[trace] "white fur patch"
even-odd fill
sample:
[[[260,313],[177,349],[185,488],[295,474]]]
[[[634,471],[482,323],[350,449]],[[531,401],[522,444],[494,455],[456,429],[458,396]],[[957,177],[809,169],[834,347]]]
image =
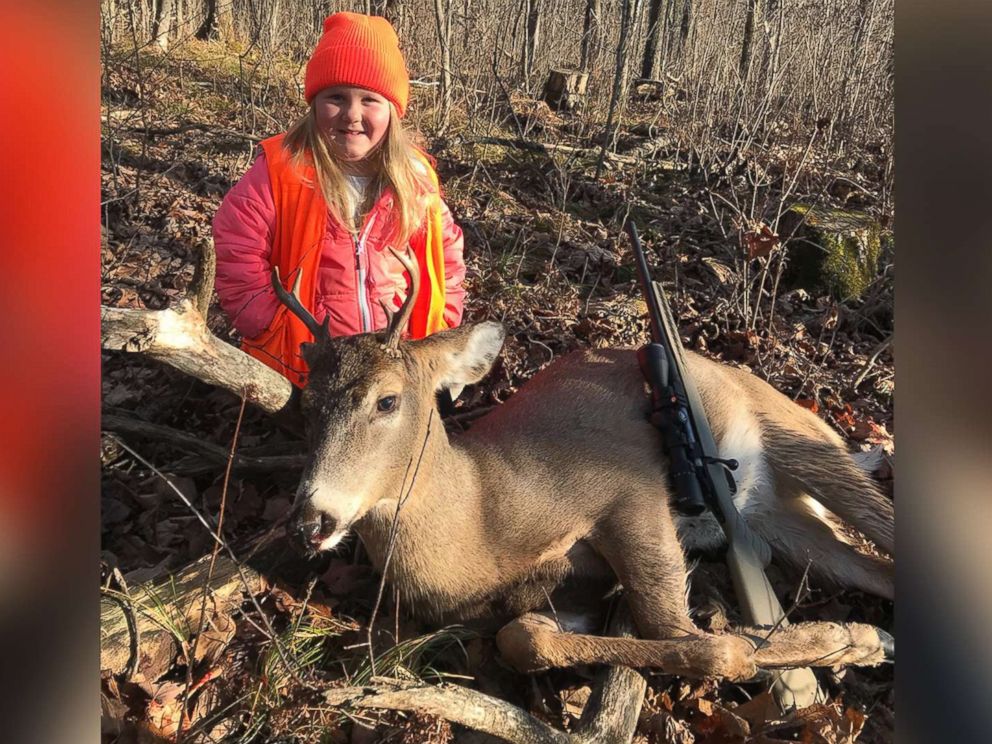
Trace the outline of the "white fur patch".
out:
[[[350,525],[355,519],[361,503],[361,498],[353,492],[345,492],[330,488],[318,486],[314,491],[311,486],[307,489],[300,489],[311,491],[310,502],[313,508],[332,519],[339,525]],[[307,494],[302,492],[298,494],[298,498],[306,498]]]
[[[342,541],[347,535],[350,529],[343,529],[335,532],[322,541],[317,548],[318,552],[328,551],[332,549]]]
[[[555,629],[568,633],[587,634],[597,634],[602,630],[598,626],[594,617],[573,611],[558,611],[546,610],[534,614],[544,618],[554,624]]]
[[[729,426],[723,438],[718,444],[718,457],[725,459],[736,459],[740,465],[733,473],[737,489],[734,499],[735,504],[747,521],[748,514],[757,514],[774,509],[774,487],[763,452],[760,424],[754,416],[745,410],[741,410]],[[713,514],[707,512],[698,517],[676,517],[677,529],[684,546],[689,549],[704,550],[714,550],[725,543],[725,534]]]
[[[851,456],[856,465],[861,469],[869,474],[873,473],[881,467],[885,457],[885,452],[880,444],[867,451],[854,453]]]
[[[772,484],[764,457],[760,425],[756,417],[742,408],[728,428],[723,438],[718,445],[719,457],[726,459],[736,459],[740,465],[733,473],[737,486],[737,492],[734,498],[735,503],[740,511],[746,511],[749,500],[761,493],[770,489]]]

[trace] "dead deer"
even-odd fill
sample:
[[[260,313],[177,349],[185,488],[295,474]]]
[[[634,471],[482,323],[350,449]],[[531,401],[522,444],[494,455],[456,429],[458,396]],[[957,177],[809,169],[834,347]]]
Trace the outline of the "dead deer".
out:
[[[393,518],[399,519],[387,575],[413,612],[440,621],[511,620],[496,636],[502,655],[522,672],[596,662],[660,668],[669,673],[748,679],[761,667],[874,665],[895,654],[893,637],[869,624],[812,622],[779,629],[739,628],[723,634],[705,633],[692,623],[686,596],[687,570],[679,529],[686,546],[711,545],[722,537],[714,522],[677,519],[668,503],[667,466],[658,432],[648,421],[649,401],[633,350],[585,350],[559,359],[528,382],[522,390],[457,437],[447,434],[436,410],[436,390],[480,382],[503,346],[504,330],[494,321],[464,326],[415,341],[400,339],[420,284],[415,261],[394,251],[411,276],[410,293],[384,333],[332,338],[274,276],[278,295],[309,327],[316,340],[302,349],[311,373],[300,398],[310,449],[288,529],[293,540],[307,552],[332,550],[351,530],[358,533],[375,567],[383,571]],[[894,556],[894,510],[829,426],[752,374],[689,353],[688,366],[702,397],[722,457],[739,460],[737,504],[746,518],[780,558],[846,586],[892,598],[893,561],[861,553],[842,537],[841,523],[855,528]],[[641,639],[591,636],[558,602],[570,597],[600,598],[619,581]],[[547,608],[554,603],[554,617],[535,611]]]

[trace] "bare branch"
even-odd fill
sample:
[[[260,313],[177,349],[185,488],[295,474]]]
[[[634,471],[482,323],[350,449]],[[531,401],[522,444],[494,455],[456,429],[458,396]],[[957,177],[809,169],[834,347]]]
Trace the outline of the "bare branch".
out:
[[[247,400],[271,414],[286,413],[293,393],[292,384],[279,373],[211,334],[199,312],[190,300],[183,300],[177,308],[154,311],[101,307],[101,344],[103,349],[139,353],[165,363],[209,384],[228,390],[239,396],[245,391]]]
[[[379,678],[380,687],[354,687],[329,690],[324,697],[330,705],[375,709],[425,712],[508,741],[521,744],[566,744],[575,741],[569,734],[557,730],[511,704],[477,691],[447,683],[435,685],[387,681]]]

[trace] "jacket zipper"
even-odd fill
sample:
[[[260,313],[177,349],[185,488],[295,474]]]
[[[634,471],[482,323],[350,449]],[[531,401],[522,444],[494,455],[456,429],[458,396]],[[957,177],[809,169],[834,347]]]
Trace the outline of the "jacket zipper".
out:
[[[367,282],[367,268],[363,259],[366,254],[366,241],[375,219],[375,215],[373,212],[360,235],[353,233],[352,237],[355,248],[356,266],[356,281],[359,310],[361,322],[361,332],[366,333],[373,330],[372,315],[368,297]]]

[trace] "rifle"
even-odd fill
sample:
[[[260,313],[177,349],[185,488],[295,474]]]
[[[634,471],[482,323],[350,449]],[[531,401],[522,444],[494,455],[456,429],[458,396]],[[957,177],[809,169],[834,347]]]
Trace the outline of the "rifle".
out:
[[[747,624],[771,629],[789,624],[764,571],[772,556],[769,545],[749,528],[733,501],[736,485],[731,471],[738,467],[737,461],[720,458],[698,391],[687,371],[678,328],[661,284],[651,280],[647,263],[635,225],[629,219],[625,226],[632,243],[640,280],[650,315],[651,341],[636,353],[642,373],[651,388],[652,406],[651,422],[661,431],[664,450],[671,460],[670,474],[674,491],[673,504],[679,513],[695,517],[709,507],[725,532],[728,543],[727,561],[743,618]],[[811,669],[787,669],[778,676],[771,687],[781,709],[805,707],[824,699]]]

